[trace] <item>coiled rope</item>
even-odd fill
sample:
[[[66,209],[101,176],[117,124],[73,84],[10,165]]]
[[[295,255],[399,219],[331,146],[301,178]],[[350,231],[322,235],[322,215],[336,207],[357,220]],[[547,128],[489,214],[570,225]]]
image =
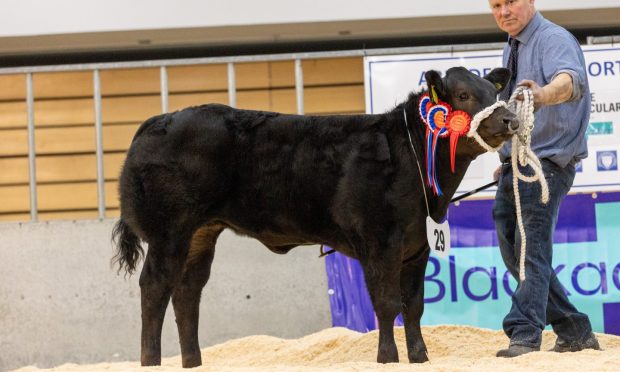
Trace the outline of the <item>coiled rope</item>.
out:
[[[479,124],[490,115],[497,107],[502,106],[506,107],[515,113],[521,124],[512,139],[511,164],[513,171],[513,183],[518,227],[521,237],[521,247],[519,265],[519,279],[522,283],[526,279],[525,272],[526,242],[526,236],[523,224],[522,211],[518,186],[518,180],[529,183],[539,181],[541,186],[541,203],[546,204],[549,199],[549,192],[540,161],[531,149],[531,135],[534,125],[534,101],[532,91],[524,87],[518,87],[513,93],[508,102],[499,101],[476,114],[472,120],[470,129],[467,136],[473,138],[486,150],[490,152],[497,152],[504,144],[494,148],[487,144],[480,136],[477,131]],[[531,176],[526,176],[520,172],[519,165],[523,167],[530,166],[535,173]],[[523,94],[523,100],[515,99],[519,94]]]

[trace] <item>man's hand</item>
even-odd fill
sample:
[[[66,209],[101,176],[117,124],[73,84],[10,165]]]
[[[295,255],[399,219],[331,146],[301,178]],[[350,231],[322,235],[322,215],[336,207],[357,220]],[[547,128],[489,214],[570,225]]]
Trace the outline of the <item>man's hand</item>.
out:
[[[518,83],[518,86],[523,86],[527,88],[532,91],[534,103],[534,109],[535,111],[542,106],[546,104],[545,90],[534,81],[525,79]],[[524,100],[523,94],[521,93],[515,99],[522,101]]]

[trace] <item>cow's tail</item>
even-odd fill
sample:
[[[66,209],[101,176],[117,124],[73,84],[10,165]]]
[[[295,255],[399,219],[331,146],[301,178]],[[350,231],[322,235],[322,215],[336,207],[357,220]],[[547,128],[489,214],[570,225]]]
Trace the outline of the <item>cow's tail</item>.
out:
[[[130,226],[121,217],[114,227],[112,234],[112,240],[116,248],[116,254],[112,260],[113,264],[118,263],[119,267],[118,272],[122,271],[124,267],[126,274],[130,275],[134,273],[137,265],[140,259],[144,254],[144,251],[140,243],[141,239],[132,231]]]

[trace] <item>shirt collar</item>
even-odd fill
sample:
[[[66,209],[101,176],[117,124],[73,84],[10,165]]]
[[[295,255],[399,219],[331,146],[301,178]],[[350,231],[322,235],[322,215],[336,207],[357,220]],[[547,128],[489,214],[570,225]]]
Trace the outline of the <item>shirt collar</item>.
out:
[[[527,44],[535,32],[543,22],[544,18],[537,10],[535,14],[530,21],[526,26],[514,39],[518,40],[521,44]],[[509,35],[509,41],[511,38]]]

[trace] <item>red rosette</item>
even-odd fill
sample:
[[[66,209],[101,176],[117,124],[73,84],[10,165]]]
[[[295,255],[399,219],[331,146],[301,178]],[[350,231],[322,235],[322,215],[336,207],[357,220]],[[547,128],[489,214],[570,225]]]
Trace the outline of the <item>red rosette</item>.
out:
[[[428,149],[430,143],[435,144],[436,139],[440,137],[450,137],[450,145],[451,167],[453,173],[455,169],[455,160],[457,143],[460,136],[465,136],[469,131],[471,124],[471,117],[467,112],[460,110],[453,111],[452,107],[448,103],[441,101],[433,104],[428,93],[424,93],[419,101],[418,112],[422,120],[427,127],[426,135],[427,151],[425,151],[427,167],[434,168],[434,160],[435,148]],[[429,183],[433,177],[434,170],[429,173]]]
[[[470,129],[471,119],[470,115],[467,112],[460,110],[450,112],[449,116],[448,116],[446,125],[449,132],[462,136],[466,135]]]
[[[455,163],[456,149],[459,137],[467,134],[470,128],[471,122],[471,118],[469,114],[461,110],[452,111],[449,116],[446,124],[448,131],[450,134],[450,146],[451,166],[451,170],[454,174],[455,168]]]

